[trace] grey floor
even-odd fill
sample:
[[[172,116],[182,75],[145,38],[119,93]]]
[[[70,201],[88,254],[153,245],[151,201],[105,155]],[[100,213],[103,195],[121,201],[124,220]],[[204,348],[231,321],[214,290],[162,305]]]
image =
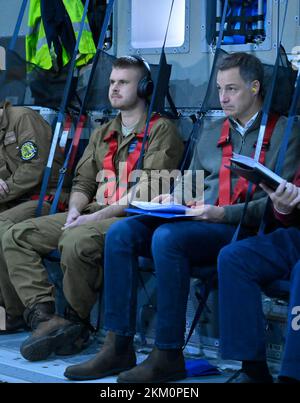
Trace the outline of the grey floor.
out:
[[[4,335],[0,335],[0,381],[10,383],[73,383],[64,377],[64,371],[67,366],[78,363],[93,357],[99,348],[100,344],[98,339],[93,340],[87,349],[78,355],[66,357],[60,357],[54,356],[44,361],[38,362],[30,362],[26,360],[20,355],[19,348],[21,343],[29,334],[25,332],[16,334]],[[220,375],[191,377],[177,383],[223,383],[232,375],[234,368],[231,366],[218,365],[217,360],[209,359],[210,363],[217,366],[221,369]],[[92,381],[88,381],[85,383],[116,383],[116,376]],[[147,355],[138,352],[138,362],[141,362]]]

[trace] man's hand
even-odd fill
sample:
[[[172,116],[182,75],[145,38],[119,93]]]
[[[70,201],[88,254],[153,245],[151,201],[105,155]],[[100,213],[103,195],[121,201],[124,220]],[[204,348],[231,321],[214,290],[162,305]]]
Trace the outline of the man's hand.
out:
[[[9,192],[9,189],[5,181],[1,179],[0,180],[0,197],[1,199],[5,199],[7,196]]]
[[[224,217],[225,215],[225,211],[223,207],[216,206],[212,205],[206,205],[201,202],[192,201],[192,202],[187,203],[187,206],[191,207],[191,211],[193,214],[193,220],[207,221],[219,223],[217,222],[223,222]],[[198,214],[195,217],[194,214]]]
[[[275,191],[269,188],[265,184],[260,184],[260,186],[269,196],[273,203],[275,210],[280,213],[285,214],[290,214],[296,207],[300,209],[300,188],[293,184],[284,180],[278,187]]]
[[[94,222],[101,221],[102,218],[103,220],[102,211],[97,211],[97,212],[90,214],[80,215],[80,214],[75,217],[74,215],[74,219],[72,221],[68,222],[67,221],[62,229],[65,230],[63,229],[71,228],[86,224],[90,222]]]
[[[64,230],[66,228],[75,221],[80,216],[80,212],[74,207],[70,209],[67,216],[66,222],[62,228]]]

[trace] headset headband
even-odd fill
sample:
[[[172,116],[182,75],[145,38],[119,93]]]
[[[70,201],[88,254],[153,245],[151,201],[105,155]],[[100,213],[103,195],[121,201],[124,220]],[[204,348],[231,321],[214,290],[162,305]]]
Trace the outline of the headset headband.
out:
[[[150,66],[146,60],[142,57],[141,56],[129,55],[128,55],[120,57],[122,58],[133,61],[142,63],[146,68],[151,75],[151,71]]]

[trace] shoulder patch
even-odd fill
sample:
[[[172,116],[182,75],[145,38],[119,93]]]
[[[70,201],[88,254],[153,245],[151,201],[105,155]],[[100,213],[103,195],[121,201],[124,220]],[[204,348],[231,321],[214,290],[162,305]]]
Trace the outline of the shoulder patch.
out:
[[[38,152],[38,148],[36,144],[31,141],[25,141],[20,147],[20,154],[21,158],[23,161],[27,161],[31,160],[36,156]]]

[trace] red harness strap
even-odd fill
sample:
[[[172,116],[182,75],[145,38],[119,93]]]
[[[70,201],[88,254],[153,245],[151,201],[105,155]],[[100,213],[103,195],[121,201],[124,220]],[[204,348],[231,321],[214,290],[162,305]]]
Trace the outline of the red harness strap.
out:
[[[120,172],[118,187],[117,186],[116,170],[115,169],[114,160],[118,147],[118,142],[117,137],[118,133],[113,131],[108,134],[104,139],[105,142],[109,142],[109,148],[107,153],[103,160],[103,170],[105,171],[106,187],[104,194],[104,204],[111,204],[116,202],[123,196],[127,189],[129,175],[134,169],[139,158],[145,133],[145,127],[141,133],[136,134],[137,143],[135,149],[128,156],[121,173]],[[149,134],[155,122],[160,118],[160,114],[154,114],[149,123]]]
[[[68,164],[68,172],[71,173],[75,161],[75,157],[76,157],[79,145],[79,143],[84,126],[87,120],[87,116],[85,115],[81,115],[79,119],[79,121],[75,130],[73,142],[73,145],[70,157]]]
[[[58,206],[58,211],[61,212],[65,212],[67,209],[67,204],[63,202],[59,201]],[[45,195],[44,199],[42,199],[46,202],[52,203],[54,199],[54,195],[48,194],[50,195]],[[39,200],[39,195],[37,194],[35,195],[33,195],[29,198],[32,200]]]
[[[231,171],[224,166],[231,164],[230,158],[233,156],[233,149],[230,140],[230,129],[229,120],[226,119],[222,128],[221,136],[217,145],[222,147],[222,161],[219,176],[219,198],[217,204],[220,206],[235,204],[240,199],[245,201],[248,186],[248,182],[245,178],[241,177],[238,180],[231,196]],[[260,163],[264,164],[265,161],[266,151],[269,145],[272,134],[279,117],[277,114],[271,114],[268,120],[262,148],[259,159]],[[252,194],[254,193],[256,186],[253,184],[252,190]],[[255,143],[254,147],[256,147]]]

